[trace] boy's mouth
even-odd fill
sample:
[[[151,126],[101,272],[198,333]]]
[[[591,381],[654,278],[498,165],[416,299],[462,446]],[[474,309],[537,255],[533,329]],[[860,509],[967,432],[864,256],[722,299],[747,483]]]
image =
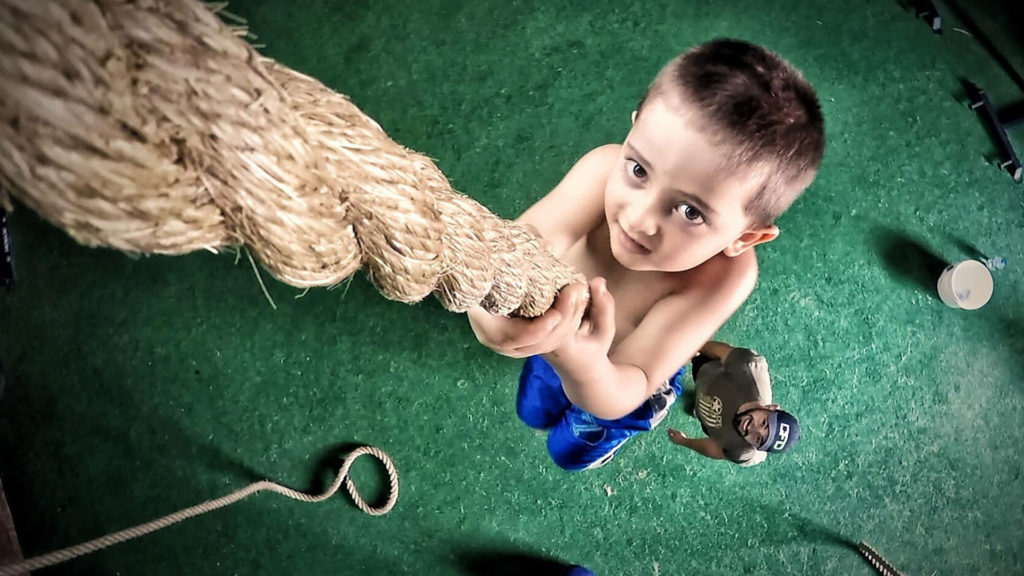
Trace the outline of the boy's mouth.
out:
[[[617,229],[621,246],[629,252],[640,255],[650,254],[651,250],[639,242],[635,240],[626,232],[624,228],[620,225]]]

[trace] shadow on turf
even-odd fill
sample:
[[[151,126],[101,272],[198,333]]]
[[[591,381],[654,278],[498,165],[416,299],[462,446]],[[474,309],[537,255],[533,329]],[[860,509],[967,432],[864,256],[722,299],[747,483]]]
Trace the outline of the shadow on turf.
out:
[[[877,247],[886,266],[894,275],[925,290],[933,298],[937,298],[936,283],[942,272],[949,263],[918,241],[903,232],[887,228],[879,228],[875,235]]]
[[[834,530],[805,517],[789,512],[788,517],[795,531],[799,536],[801,540],[812,544],[833,545],[847,548],[855,552],[859,551],[857,543],[844,537],[838,532]]]
[[[555,559],[535,553],[507,548],[474,548],[454,552],[456,567],[468,576],[564,576],[571,565]],[[844,537],[837,531],[803,516],[790,512],[784,514],[773,505],[765,504],[761,506],[765,514],[778,519],[783,525],[770,532],[765,541],[777,545],[798,542],[814,545],[836,546],[847,549],[860,557],[857,543]],[[751,518],[762,516],[754,514]]]
[[[472,576],[563,576],[571,566],[557,560],[534,553],[511,549],[473,549],[454,552],[457,566],[465,575]]]

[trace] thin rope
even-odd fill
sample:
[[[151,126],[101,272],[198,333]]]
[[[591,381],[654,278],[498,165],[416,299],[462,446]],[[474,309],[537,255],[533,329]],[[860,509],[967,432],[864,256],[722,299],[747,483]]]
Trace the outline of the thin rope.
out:
[[[904,573],[897,569],[884,558],[872,546],[863,541],[858,544],[858,551],[868,562],[880,576],[905,576]]]
[[[397,471],[391,459],[385,452],[370,446],[361,446],[347,455],[332,485],[323,493],[316,495],[307,494],[270,481],[259,481],[228,495],[190,507],[149,522],[117,532],[80,544],[11,564],[0,566],[0,576],[18,576],[30,571],[55,565],[156,531],[193,517],[230,505],[258,492],[269,491],[300,501],[313,503],[325,501],[336,493],[342,483],[357,507],[368,515],[379,516],[389,513],[397,501],[399,488]],[[381,461],[387,471],[389,486],[387,501],[381,507],[371,507],[363,500],[348,473],[354,461],[363,454],[369,454]]]

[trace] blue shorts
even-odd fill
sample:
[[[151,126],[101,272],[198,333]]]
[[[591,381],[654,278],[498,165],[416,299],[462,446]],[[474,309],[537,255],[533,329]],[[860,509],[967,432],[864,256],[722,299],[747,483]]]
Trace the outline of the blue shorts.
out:
[[[615,453],[631,436],[655,428],[667,414],[670,407],[682,393],[684,366],[654,394],[630,414],[615,420],[600,419],[572,404],[564,393],[560,377],[540,355],[527,358],[521,374],[516,406],[518,415],[523,422],[534,428],[549,430],[547,445],[549,453],[556,464],[567,470],[580,470],[599,467],[611,460]]]

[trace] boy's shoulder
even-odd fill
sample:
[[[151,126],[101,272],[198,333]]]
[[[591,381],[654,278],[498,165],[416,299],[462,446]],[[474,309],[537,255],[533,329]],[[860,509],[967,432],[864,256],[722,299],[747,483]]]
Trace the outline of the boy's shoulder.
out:
[[[560,257],[604,219],[603,190],[620,154],[621,145],[610,144],[595,148],[583,155],[564,176],[557,186],[520,215],[517,222],[528,226],[543,239],[551,252]]]
[[[622,144],[614,143],[599,146],[589,151],[576,162],[573,169],[581,169],[596,178],[602,180],[606,180],[615,164],[619,160],[622,148]]]
[[[756,285],[759,272],[756,251],[752,248],[736,256],[728,256],[720,253],[697,267],[675,274],[679,280],[674,295],[690,295],[702,301],[712,300],[725,307],[738,308],[752,293]]]

